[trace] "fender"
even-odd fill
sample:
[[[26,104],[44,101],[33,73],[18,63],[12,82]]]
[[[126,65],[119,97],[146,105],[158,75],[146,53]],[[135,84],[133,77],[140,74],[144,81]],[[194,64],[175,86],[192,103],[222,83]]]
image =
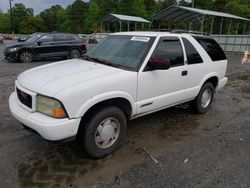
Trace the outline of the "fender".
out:
[[[219,74],[217,72],[213,72],[208,74],[200,81],[199,85],[200,89],[206,81],[210,78],[213,77],[217,77],[219,82]]]
[[[135,113],[136,115],[136,107],[134,98],[128,93],[123,91],[113,91],[111,92],[103,93],[95,96],[86,101],[84,104],[83,103],[77,112],[76,117],[76,118],[80,118],[92,107],[96,104],[103,101],[114,98],[122,98],[128,100],[131,106],[132,111],[131,114],[131,118]]]

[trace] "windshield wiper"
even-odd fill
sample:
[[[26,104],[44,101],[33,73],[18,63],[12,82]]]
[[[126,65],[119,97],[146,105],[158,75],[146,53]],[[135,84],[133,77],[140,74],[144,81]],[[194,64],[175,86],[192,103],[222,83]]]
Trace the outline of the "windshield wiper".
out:
[[[118,65],[114,64],[113,63],[106,60],[100,59],[101,58],[91,57],[87,55],[85,55],[82,57],[86,60],[92,61],[102,64],[114,67],[120,67]]]

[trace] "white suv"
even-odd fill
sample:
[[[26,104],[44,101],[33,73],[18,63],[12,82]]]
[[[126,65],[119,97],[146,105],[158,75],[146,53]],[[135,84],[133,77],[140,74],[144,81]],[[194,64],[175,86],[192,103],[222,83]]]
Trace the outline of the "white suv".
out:
[[[36,132],[46,139],[53,141],[62,140],[76,137],[83,141],[84,147],[91,157],[99,158],[111,153],[117,149],[125,139],[127,121],[171,106],[190,101],[190,106],[198,113],[205,113],[211,105],[215,91],[220,89],[228,82],[225,76],[227,65],[227,59],[222,49],[213,39],[207,36],[161,32],[126,32],[112,34],[107,37],[87,53],[82,60],[78,59],[63,61],[31,69],[19,75],[15,85],[15,91],[11,95],[9,101],[10,110],[15,118],[28,128]]]

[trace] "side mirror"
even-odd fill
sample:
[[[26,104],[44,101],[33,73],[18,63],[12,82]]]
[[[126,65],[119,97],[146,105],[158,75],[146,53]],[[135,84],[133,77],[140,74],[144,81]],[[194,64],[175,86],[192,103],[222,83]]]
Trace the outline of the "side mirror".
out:
[[[37,44],[39,46],[43,43],[40,41],[38,41]]]
[[[170,68],[170,61],[168,60],[153,58],[152,58],[149,60],[149,64],[152,70],[166,70]]]

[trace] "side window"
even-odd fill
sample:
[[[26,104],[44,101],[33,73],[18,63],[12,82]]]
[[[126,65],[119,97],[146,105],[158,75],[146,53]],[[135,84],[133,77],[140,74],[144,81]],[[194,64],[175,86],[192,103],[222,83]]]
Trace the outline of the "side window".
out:
[[[188,64],[194,64],[203,63],[203,61],[200,55],[193,45],[192,45],[190,41],[185,38],[182,38],[185,48],[186,51]]]
[[[72,41],[72,40],[76,40],[76,36],[72,35],[68,35],[67,38],[67,40]]]
[[[53,40],[53,36],[51,35],[46,35],[42,37],[39,39],[39,42],[43,43],[52,42]]]
[[[60,34],[55,34],[54,37],[54,41],[60,42],[61,41],[66,41],[67,40],[66,35]]]
[[[193,37],[196,39],[205,50],[211,58],[214,61],[225,60],[226,58],[225,54],[221,47],[219,45],[215,40],[211,38],[207,38],[198,36]]]
[[[151,58],[162,59],[170,61],[171,67],[177,66],[184,65],[184,60],[182,47],[179,39],[175,37],[166,37],[162,38],[161,38],[156,49],[156,50]]]

